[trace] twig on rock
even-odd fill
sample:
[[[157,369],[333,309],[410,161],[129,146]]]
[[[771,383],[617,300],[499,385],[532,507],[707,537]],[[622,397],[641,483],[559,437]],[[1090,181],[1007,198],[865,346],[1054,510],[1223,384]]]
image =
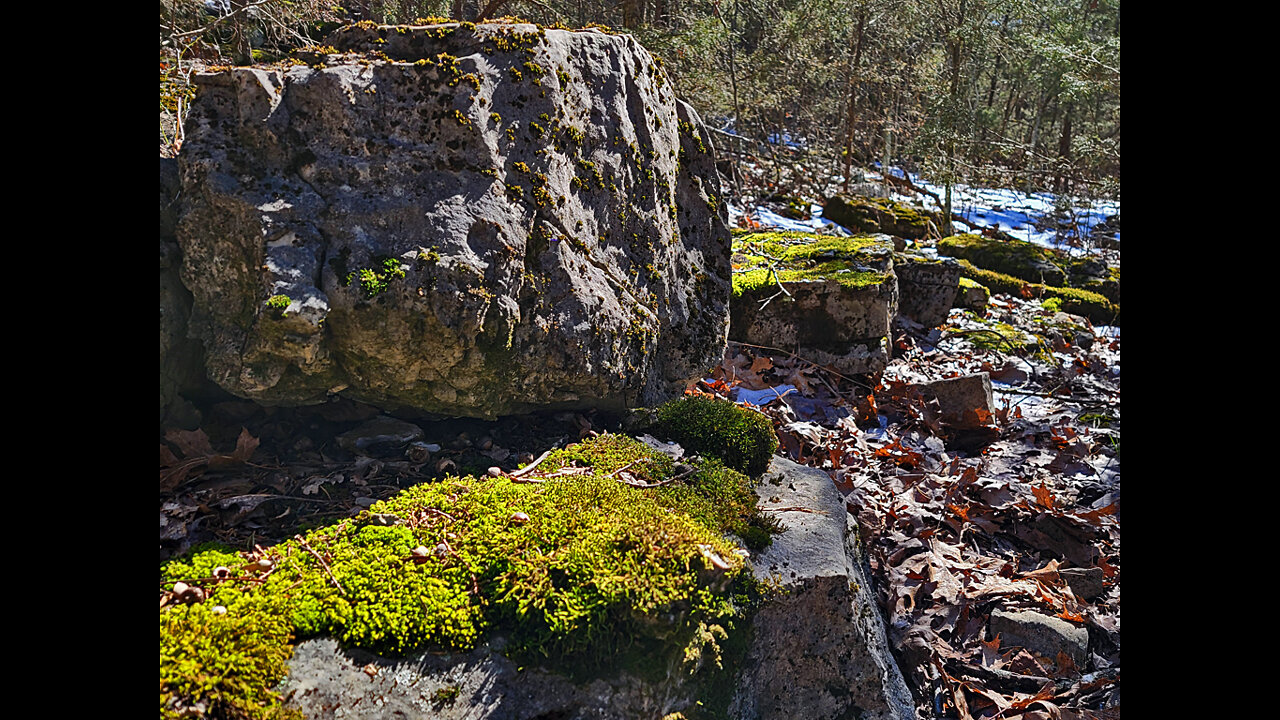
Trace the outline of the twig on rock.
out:
[[[347,593],[333,574],[325,560],[308,544],[301,534],[297,534],[294,539],[298,541],[302,547],[312,554],[319,562],[337,589],[346,597]]]

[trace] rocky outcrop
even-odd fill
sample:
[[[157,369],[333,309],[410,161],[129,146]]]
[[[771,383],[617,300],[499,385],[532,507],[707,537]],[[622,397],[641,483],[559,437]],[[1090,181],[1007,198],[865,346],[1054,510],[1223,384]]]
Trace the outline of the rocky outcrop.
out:
[[[518,666],[504,655],[505,641],[498,637],[469,652],[449,654],[417,653],[398,659],[340,647],[334,640],[321,638],[299,642],[289,663],[289,675],[277,690],[307,718],[343,717],[352,718],[421,717],[508,720],[612,718],[650,720],[690,710],[699,702],[711,712],[743,720],[778,718],[892,720],[911,720],[915,717],[911,696],[889,651],[883,624],[857,540],[857,528],[827,474],[775,456],[757,489],[761,508],[771,508],[787,527],[754,562],[756,578],[774,583],[778,590],[752,619],[747,650],[724,655],[729,685],[709,684],[654,657],[626,667],[603,664],[590,669]]]
[[[928,234],[930,221],[940,228],[936,213],[885,198],[839,195],[828,198],[824,206],[823,217],[857,233],[884,233],[912,240],[924,238]]]
[[[208,377],[236,395],[268,404],[314,404],[335,393],[390,409],[405,407],[442,414],[488,417],[545,408],[618,408],[658,402],[677,393],[722,355],[728,312],[729,238],[708,134],[693,109],[676,99],[665,73],[632,38],[593,31],[544,30],[526,23],[395,27],[361,24],[329,39],[340,52],[309,56],[310,64],[271,69],[240,68],[200,76],[180,159],[183,204],[176,232],[182,251],[181,279],[193,296],[191,334],[205,344]]]
[[[764,233],[741,236],[735,243],[733,293],[731,308],[730,339],[763,346],[795,349],[808,360],[849,374],[879,372],[887,365],[890,325],[898,310],[899,292],[893,264],[893,245],[888,236],[833,238],[792,233]]]

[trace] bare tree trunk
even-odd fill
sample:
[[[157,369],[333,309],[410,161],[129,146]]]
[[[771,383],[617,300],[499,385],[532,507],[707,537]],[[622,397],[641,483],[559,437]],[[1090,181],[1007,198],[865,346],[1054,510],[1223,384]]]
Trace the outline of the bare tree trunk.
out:
[[[1073,103],[1068,103],[1065,109],[1065,117],[1062,132],[1059,140],[1058,155],[1058,167],[1054,185],[1056,193],[1063,194],[1069,191],[1070,179],[1068,169],[1071,162],[1071,151],[1072,117]]]
[[[844,160],[844,176],[843,189],[846,193],[848,189],[853,152],[853,142],[856,120],[857,97],[860,86],[860,66],[867,15],[865,5],[859,17],[856,46],[850,76]]]
[[[231,5],[232,15],[233,45],[233,65],[253,65],[253,59],[250,44],[247,12],[240,12],[246,4],[245,0],[232,0]]]

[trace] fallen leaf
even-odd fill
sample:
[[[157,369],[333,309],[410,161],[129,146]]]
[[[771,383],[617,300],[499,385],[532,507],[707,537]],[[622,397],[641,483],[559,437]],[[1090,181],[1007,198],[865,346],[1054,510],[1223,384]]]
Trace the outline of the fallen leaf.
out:
[[[1048,509],[1053,509],[1055,506],[1055,500],[1053,494],[1043,482],[1039,487],[1032,487],[1032,491],[1038,504]]]

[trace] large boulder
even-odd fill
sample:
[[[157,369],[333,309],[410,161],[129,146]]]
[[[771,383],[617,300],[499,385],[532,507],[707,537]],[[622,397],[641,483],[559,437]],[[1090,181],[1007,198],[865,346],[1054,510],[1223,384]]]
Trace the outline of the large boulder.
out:
[[[204,342],[209,377],[229,392],[267,404],[317,404],[333,392],[388,409],[407,408],[483,418],[543,408],[621,408],[670,398],[720,358],[728,329],[729,236],[708,134],[695,111],[677,99],[664,71],[632,38],[595,31],[546,30],[527,24],[380,26],[365,23],[339,31],[307,64],[200,74],[179,160],[184,204],[177,224],[182,280],[193,295],[191,334]]]
[[[798,233],[759,233],[739,236],[734,244],[734,269],[730,337],[735,341],[796,351],[810,361],[851,374],[880,372],[888,363],[890,326],[898,310],[899,291],[893,263],[893,244],[888,236],[835,238]]]

